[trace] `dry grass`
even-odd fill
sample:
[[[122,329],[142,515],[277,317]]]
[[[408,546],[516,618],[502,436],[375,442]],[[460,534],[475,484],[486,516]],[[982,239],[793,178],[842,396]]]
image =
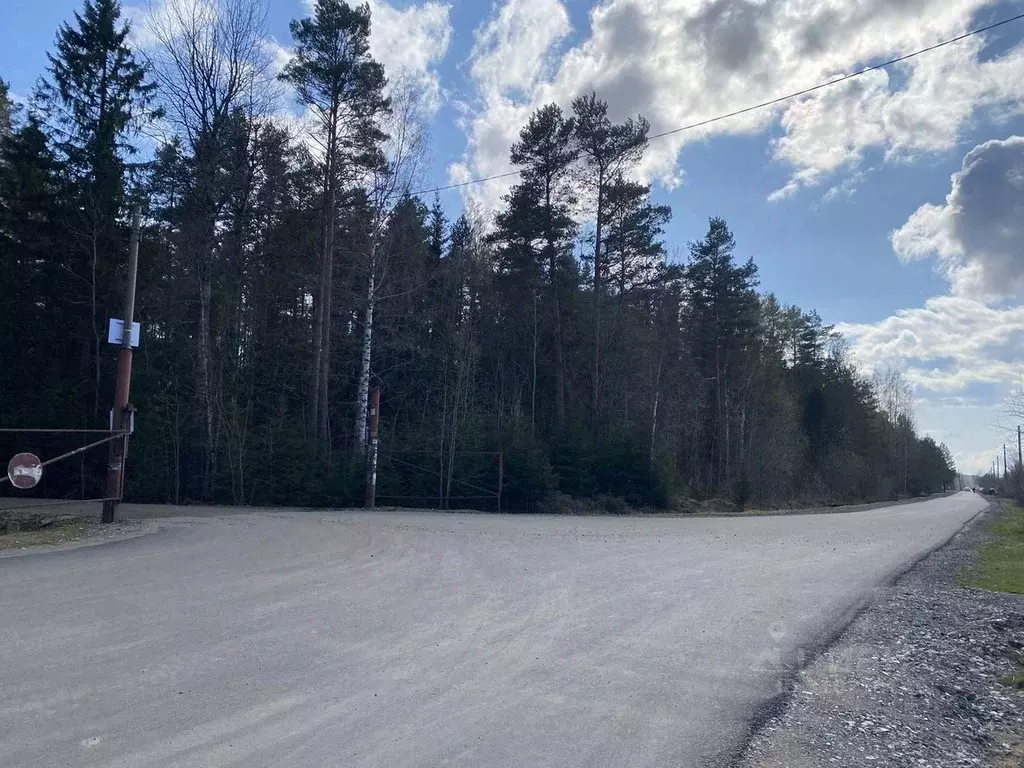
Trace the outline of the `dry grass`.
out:
[[[9,533],[0,535],[0,551],[9,551],[41,546],[56,545],[77,541],[85,537],[88,533],[88,525],[80,520],[72,520],[64,522],[59,522],[41,529]]]

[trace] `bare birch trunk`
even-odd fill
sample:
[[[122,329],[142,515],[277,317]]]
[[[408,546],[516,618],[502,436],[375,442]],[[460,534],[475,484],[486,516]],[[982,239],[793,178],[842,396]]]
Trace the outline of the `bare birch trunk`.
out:
[[[354,435],[357,449],[359,453],[365,453],[366,447],[366,428],[367,422],[372,349],[373,322],[375,299],[375,278],[373,266],[373,259],[371,255],[371,267],[368,280],[367,301],[364,317],[364,321],[360,365],[357,394],[357,411]]]
[[[655,382],[655,387],[652,411],[649,454],[652,467],[655,459],[655,445],[657,429],[657,424],[660,395],[660,383],[663,364],[663,359],[659,359]]]

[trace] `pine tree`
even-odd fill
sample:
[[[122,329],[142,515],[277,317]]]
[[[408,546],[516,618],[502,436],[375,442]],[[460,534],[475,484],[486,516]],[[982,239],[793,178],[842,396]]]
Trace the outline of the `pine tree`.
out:
[[[344,184],[353,182],[363,173],[384,164],[381,145],[385,137],[378,125],[378,120],[390,107],[383,93],[385,82],[383,67],[369,54],[370,10],[366,4],[353,8],[342,0],[317,0],[312,18],[291,21],[290,29],[295,43],[294,56],[282,72],[281,79],[295,88],[300,103],[309,108],[316,122],[316,138],[321,155],[322,197],[320,269],[313,334],[313,359],[310,382],[309,428],[324,449],[328,447],[328,394],[330,375],[333,265],[339,194]]]
[[[575,129],[573,134],[575,151],[582,161],[581,180],[591,200],[594,223],[594,243],[592,255],[593,273],[593,329],[594,347],[592,363],[592,406],[595,423],[600,406],[601,339],[601,306],[604,288],[603,277],[606,271],[604,260],[605,230],[607,223],[607,197],[610,185],[618,178],[627,175],[640,160],[646,147],[649,124],[643,117],[631,118],[620,124],[611,123],[607,103],[598,99],[594,93],[576,98],[573,102]]]
[[[85,0],[82,12],[75,12],[75,27],[63,23],[56,37],[56,54],[49,54],[49,78],[43,81],[37,94],[39,106],[55,129],[56,143],[73,173],[83,176],[90,201],[100,215],[110,218],[118,215],[123,198],[126,158],[135,154],[136,149],[132,142],[141,126],[156,114],[151,108],[156,85],[148,79],[146,68],[137,61],[127,42],[131,26],[121,22],[120,0]]]
[[[703,482],[704,487],[720,486],[731,481],[736,447],[744,436],[735,434],[735,409],[745,390],[741,372],[749,362],[757,326],[759,303],[755,289],[757,284],[757,269],[752,261],[737,266],[734,258],[735,240],[725,221],[719,218],[712,218],[706,238],[690,246],[691,260],[686,271],[686,292],[687,322],[691,330],[691,352],[707,391],[704,445]]]
[[[539,268],[546,272],[547,290],[546,318],[550,316],[555,420],[558,429],[564,429],[566,424],[566,372],[564,328],[564,293],[577,287],[576,271],[572,250],[577,231],[572,211],[577,202],[569,177],[577,156],[573,141],[576,126],[573,118],[566,118],[558,106],[551,104],[538,109],[530,118],[510,152],[511,162],[522,169],[521,203],[527,203],[538,211],[534,224],[539,228],[535,234],[541,245],[535,256],[540,260]]]
[[[0,424],[32,426],[68,424],[68,406],[78,381],[76,340],[65,331],[73,321],[74,305],[69,301],[76,279],[66,271],[60,257],[66,232],[65,222],[71,211],[59,164],[38,121],[31,116],[22,127],[0,140],[0,277],[4,298],[0,316],[0,358],[7,362],[0,366]]]
[[[609,186],[606,203],[608,213],[605,240],[604,266],[607,274],[603,281],[615,287],[620,304],[632,290],[652,285],[658,279],[664,265],[665,249],[660,239],[671,216],[671,209],[667,206],[653,205],[650,201],[650,185],[627,181],[620,176]]]

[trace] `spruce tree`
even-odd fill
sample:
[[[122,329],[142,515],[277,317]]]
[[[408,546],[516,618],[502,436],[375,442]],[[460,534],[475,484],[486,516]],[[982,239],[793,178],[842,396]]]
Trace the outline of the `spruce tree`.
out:
[[[86,0],[81,12],[75,12],[73,25],[63,24],[56,35],[55,53],[49,55],[49,74],[36,90],[36,107],[51,130],[52,140],[65,167],[65,178],[77,203],[78,215],[68,222],[76,260],[72,268],[88,287],[88,295],[78,299],[90,309],[79,325],[83,347],[90,350],[92,395],[91,410],[95,418],[99,412],[101,369],[105,316],[120,291],[115,284],[118,265],[123,261],[124,239],[119,223],[125,200],[125,177],[128,159],[137,152],[133,142],[141,125],[156,114],[150,109],[155,85],[148,81],[145,67],[138,62],[127,43],[130,27],[122,22],[119,0]]]

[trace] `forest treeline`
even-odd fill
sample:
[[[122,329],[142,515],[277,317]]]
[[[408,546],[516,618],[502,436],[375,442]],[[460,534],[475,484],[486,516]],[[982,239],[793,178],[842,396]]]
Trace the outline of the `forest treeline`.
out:
[[[640,116],[617,123],[597,93],[534,111],[510,151],[519,176],[497,211],[446,212],[437,198],[409,194],[422,180],[428,122],[414,80],[390,75],[369,55],[370,10],[338,0],[317,0],[312,17],[293,21],[291,59],[273,77],[261,6],[252,0],[169,1],[136,51],[117,0],[91,0],[58,32],[48,69],[24,108],[0,89],[0,424],[9,427],[105,427],[112,396],[117,349],[107,343],[107,318],[120,314],[131,209],[144,208],[136,312],[143,329],[130,398],[138,412],[128,469],[128,497],[135,501],[337,505],[362,503],[369,392],[381,389],[379,501],[386,503],[494,508],[501,452],[503,507],[518,510],[567,509],[575,504],[677,506],[689,499],[725,498],[739,504],[857,501],[934,492],[951,486],[955,471],[948,449],[914,432],[912,392],[897,372],[868,379],[858,372],[840,336],[817,315],[758,291],[758,270],[721,218],[670,250],[663,234],[672,210],[656,203],[637,172],[647,147],[648,123]],[[50,475],[44,491],[52,495],[99,496],[104,456],[89,456]],[[287,105],[303,118],[281,119]]]

